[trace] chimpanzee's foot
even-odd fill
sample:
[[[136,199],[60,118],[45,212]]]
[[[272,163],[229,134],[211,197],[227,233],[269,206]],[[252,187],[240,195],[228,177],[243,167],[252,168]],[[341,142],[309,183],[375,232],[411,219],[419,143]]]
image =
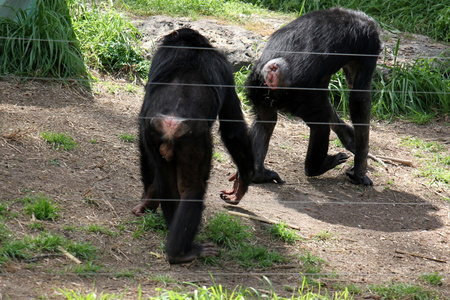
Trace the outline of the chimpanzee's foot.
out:
[[[136,206],[132,209],[132,213],[137,216],[141,216],[145,214],[146,210],[149,210],[156,211],[159,205],[159,201],[153,200],[142,200],[141,203]]]
[[[346,172],[346,174],[349,178],[352,183],[355,184],[362,184],[368,186],[374,185],[372,181],[365,173],[357,175],[354,172],[354,168],[352,168],[352,169]]]
[[[279,175],[274,171],[264,168],[262,172],[260,171],[255,171],[252,181],[254,183],[274,183],[281,184],[285,183],[285,181],[281,179]]]
[[[345,162],[346,162],[349,157],[347,154],[343,153],[339,153],[335,155],[327,155],[326,159],[323,162],[321,166],[318,166],[313,163],[308,165],[310,165],[309,169],[306,164],[305,166],[305,174],[308,176],[318,176],[323,174],[329,170]]]
[[[206,243],[202,245],[198,244],[193,244],[190,252],[185,254],[181,254],[176,256],[172,256],[168,255],[168,260],[170,264],[174,264],[187,263],[192,261],[198,258],[207,257],[217,257],[218,255],[218,251],[214,244],[212,243]]]

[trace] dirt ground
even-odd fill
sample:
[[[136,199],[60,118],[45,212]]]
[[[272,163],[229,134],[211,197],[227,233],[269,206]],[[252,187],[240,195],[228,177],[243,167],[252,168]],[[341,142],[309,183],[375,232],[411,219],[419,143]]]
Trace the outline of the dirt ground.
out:
[[[124,294],[124,299],[136,299],[140,285],[143,295],[155,295],[157,288],[191,290],[183,281],[209,287],[214,282],[233,288],[237,285],[254,287],[263,293],[270,289],[263,276],[267,277],[280,295],[290,295],[285,286],[296,288],[301,282],[302,263],[294,256],[308,252],[328,262],[322,271],[326,275],[319,280],[331,291],[336,283],[362,285],[401,282],[422,285],[439,293],[439,299],[450,299],[450,206],[444,199],[450,197],[448,186],[429,185],[429,180],[416,175],[424,160],[408,147],[401,145],[401,137],[411,136],[430,141],[438,141],[449,150],[450,146],[449,120],[442,119],[427,125],[416,125],[404,122],[374,122],[371,127],[371,150],[373,154],[412,160],[414,165],[387,164],[387,169],[370,159],[369,176],[375,182],[373,187],[353,186],[344,175],[350,164],[346,163],[320,177],[308,178],[302,173],[307,144],[308,127],[299,121],[281,116],[272,139],[266,165],[275,170],[287,181],[284,185],[268,184],[252,185],[239,206],[231,207],[219,199],[219,191],[230,186],[227,179],[235,170],[227,153],[223,162],[214,161],[206,199],[205,220],[218,211],[231,210],[300,226],[299,234],[305,239],[292,246],[270,240],[264,224],[255,220],[241,219],[251,226],[258,242],[287,256],[294,255],[289,263],[262,269],[245,269],[232,262],[223,262],[216,266],[208,266],[199,261],[192,264],[170,266],[166,261],[160,247],[162,240],[154,233],[146,232],[143,239],[133,238],[136,217],[129,212],[138,203],[142,188],[139,171],[137,145],[119,140],[119,134],[137,134],[137,116],[143,97],[143,87],[131,91],[127,82],[108,79],[109,84],[96,84],[92,94],[57,83],[0,81],[0,200],[9,203],[10,212],[17,212],[17,217],[6,220],[7,227],[18,237],[39,234],[27,226],[35,221],[23,213],[23,203],[11,201],[30,193],[41,193],[55,200],[62,209],[60,218],[53,222],[42,221],[46,230],[74,241],[89,241],[101,250],[96,263],[104,267],[96,275],[88,276],[77,275],[71,271],[75,263],[63,255],[34,257],[33,261],[11,261],[0,272],[0,299],[59,299],[58,289]],[[42,131],[64,132],[74,138],[79,147],[70,151],[55,151],[39,136]],[[446,277],[442,286],[431,287],[419,280],[419,276],[435,272]],[[81,229],[90,224],[98,224],[121,234],[117,236],[89,233]],[[154,281],[153,275],[170,275],[174,282]],[[379,299],[369,292],[363,292],[356,299]],[[323,240],[313,238],[324,231],[331,233],[331,238]],[[215,142],[216,151],[226,153],[218,138]],[[331,144],[330,153],[346,152]],[[117,275],[132,271],[132,278]],[[78,229],[68,231],[68,226]]]

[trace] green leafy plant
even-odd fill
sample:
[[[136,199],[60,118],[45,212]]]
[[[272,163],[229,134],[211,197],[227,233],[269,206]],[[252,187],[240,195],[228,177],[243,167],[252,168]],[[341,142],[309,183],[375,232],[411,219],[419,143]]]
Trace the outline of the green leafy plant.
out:
[[[269,267],[276,263],[282,263],[288,260],[278,252],[269,250],[265,247],[261,246],[256,246],[247,244],[242,247],[232,249],[232,257],[236,257],[238,264],[242,266],[247,268],[260,267]]]
[[[71,150],[77,147],[77,143],[73,140],[73,138],[69,136],[65,133],[51,132],[43,132],[42,131],[41,136],[47,143],[51,144],[53,149],[60,150]]]
[[[253,236],[251,227],[242,224],[242,222],[236,217],[222,212],[217,213],[210,219],[203,232],[201,238],[213,241],[214,243],[227,249],[227,255],[233,259],[242,266],[247,268],[254,267],[267,267],[272,265],[275,263],[281,263],[287,261],[287,259],[276,251],[269,251],[266,247],[254,245]],[[207,259],[206,262],[214,264],[217,261],[213,259]]]
[[[98,250],[97,247],[96,247],[92,245],[88,242],[73,242],[67,244],[67,248],[66,250],[75,256],[75,257],[86,260],[92,260],[96,258]]]
[[[91,261],[86,261],[88,262],[81,264],[83,265],[79,265],[72,267],[74,273],[76,273],[80,276],[82,276],[89,277],[94,275],[102,269],[102,266],[98,265]]]
[[[72,25],[69,11],[65,0],[32,1],[30,9],[24,10],[18,9],[12,18],[0,18],[0,37],[9,37],[0,41],[0,47],[2,51],[0,55],[0,75],[11,74],[22,76],[63,78],[76,80],[82,84],[87,84],[88,75],[85,67]]]
[[[135,136],[133,134],[129,134],[125,133],[124,134],[120,134],[119,137],[123,142],[134,143],[135,139]]]
[[[332,235],[332,233],[331,233],[326,230],[322,230],[322,231],[316,234],[315,234],[313,238],[320,241],[326,241],[331,239]]]
[[[134,238],[140,238],[145,231],[152,231],[157,233],[163,236],[167,235],[168,231],[163,215],[160,213],[149,211],[147,211],[146,214],[139,218],[140,219],[134,222],[138,224],[138,228],[134,234]]]
[[[270,226],[269,231],[270,235],[274,238],[280,240],[289,244],[293,244],[300,239],[300,238],[296,231],[290,228],[289,228],[287,224],[283,222],[279,223],[277,223]]]
[[[418,299],[429,300],[436,299],[436,293],[432,291],[427,290],[420,286],[402,283],[392,283],[386,286],[380,285],[368,285],[371,292],[379,296],[383,299]]]
[[[43,250],[54,252],[58,251],[58,246],[64,245],[66,241],[64,237],[60,235],[55,235],[48,232],[41,232],[37,237],[33,238],[26,238],[26,239],[33,249],[40,251]]]
[[[45,197],[46,196],[38,195],[40,196],[27,197],[23,199],[27,202],[25,208],[25,212],[30,215],[34,215],[38,220],[51,220],[53,221],[59,217],[58,211],[60,210],[52,200]]]
[[[215,243],[230,249],[233,248],[240,247],[249,241],[252,235],[250,227],[242,224],[237,217],[228,214],[223,212],[219,212],[212,217],[209,221],[205,228],[204,234],[205,238],[211,240]]]
[[[109,229],[104,227],[104,226],[97,224],[92,224],[90,225],[83,228],[83,229],[88,232],[98,234],[104,234],[110,236],[114,236],[118,235]]]
[[[213,159],[214,159],[219,162],[223,162],[225,160],[224,156],[225,155],[221,152],[214,151],[213,154]]]
[[[0,257],[4,257],[5,258],[4,262],[8,260],[9,259],[25,259],[29,257],[31,257],[30,256],[27,250],[28,250],[29,246],[25,241],[21,240],[9,240],[5,241],[0,249]]]
[[[146,78],[151,63],[145,59],[144,54],[139,45],[139,32],[121,13],[117,12],[113,5],[112,1],[102,2],[98,4],[94,1],[87,3],[83,1],[71,1],[71,10],[73,13],[73,19],[74,29],[80,41],[81,47],[86,63],[92,67],[108,73],[112,73],[118,75],[128,75],[139,78]]]
[[[443,282],[444,276],[439,275],[439,272],[434,272],[436,273],[429,274],[425,274],[420,276],[420,279],[430,284],[430,285],[439,286],[443,285]]]

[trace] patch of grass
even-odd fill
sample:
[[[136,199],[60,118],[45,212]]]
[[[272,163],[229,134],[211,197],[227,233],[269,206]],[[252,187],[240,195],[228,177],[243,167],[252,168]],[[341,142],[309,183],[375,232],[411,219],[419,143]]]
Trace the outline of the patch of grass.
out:
[[[120,134],[119,137],[121,141],[130,143],[134,143],[135,139],[135,136],[133,134],[123,133],[125,134]]]
[[[439,184],[450,185],[450,171],[449,167],[450,157],[448,154],[445,146],[435,141],[429,142],[413,137],[408,137],[401,138],[400,144],[408,147],[413,150],[414,155],[422,158],[422,162],[420,168],[418,169],[417,176],[428,178],[430,180],[430,184]]]
[[[1,203],[0,206],[0,217],[6,217],[8,214],[9,207],[8,207],[7,203]]]
[[[374,118],[390,120],[396,118],[402,118],[419,124],[423,124],[431,121],[439,115],[446,115],[450,113],[450,103],[447,98],[449,96],[444,92],[449,90],[450,86],[450,82],[445,78],[445,73],[448,73],[449,68],[440,59],[424,59],[420,58],[415,61],[404,63],[395,62],[393,66],[383,65],[377,69],[377,74],[374,78],[372,85],[372,89],[376,91],[372,93],[372,109],[371,113]],[[347,116],[349,115],[348,99],[350,93],[342,91],[347,88],[344,75],[342,71],[333,75],[330,83],[331,95],[331,99],[336,110]],[[382,69],[388,71],[382,73]]]
[[[72,300],[93,300],[97,299],[106,300],[112,300],[123,299],[125,292],[123,292],[123,294],[119,296],[114,294],[105,293],[101,292],[100,295],[98,292],[94,291],[86,293],[85,293],[78,291],[71,290],[65,289],[59,289],[59,294],[65,298],[63,299]],[[138,299],[138,300],[142,300],[141,294]]]
[[[171,283],[176,283],[177,281],[171,276],[167,274],[153,274],[149,276],[151,280],[164,284],[164,286],[166,286]]]
[[[384,286],[382,285],[369,285],[369,288],[372,293],[377,295],[383,299],[416,299],[427,300],[436,299],[436,293],[432,291],[427,290],[422,287],[409,284],[401,283],[393,283]]]
[[[125,270],[120,272],[114,274],[114,276],[117,278],[127,278],[131,279],[135,277],[137,273],[132,270]]]
[[[259,7],[259,5],[255,5],[241,1],[232,0],[228,1],[216,0],[151,0],[120,0],[114,2],[118,5],[138,15],[156,15],[160,14],[174,16],[188,16],[194,19],[204,16],[213,16],[220,19],[225,19],[229,21],[233,21],[238,23],[251,22],[255,23],[254,15],[265,16],[275,16],[280,14],[274,12],[268,11]]]
[[[247,78],[250,73],[251,69],[251,65],[242,67],[239,71],[238,71],[234,73],[234,77],[236,88],[236,93],[237,91],[238,96],[241,100],[242,105],[242,109],[246,110],[250,110],[251,105],[246,96],[246,90],[244,87],[246,83]]]
[[[413,137],[408,136],[401,139],[401,145],[408,146],[411,148],[414,148],[434,153],[442,151],[446,150],[445,149],[445,147],[438,142],[435,141],[431,142],[424,141],[424,140]]]
[[[95,275],[95,273],[96,273],[102,270],[102,266],[98,265],[91,261],[87,261],[87,262],[80,265],[75,265],[77,266],[72,267],[73,272],[81,276],[89,277]]]
[[[104,234],[110,236],[117,236],[118,234],[103,226],[98,224],[92,224],[83,228],[86,232],[88,232],[98,234]]]
[[[133,94],[137,92],[138,90],[138,86],[134,84],[129,83],[129,85],[128,83],[125,87],[125,91],[126,91]]]
[[[135,78],[142,79],[146,79],[150,66],[150,62],[145,59],[144,54],[139,45],[139,38],[140,34],[136,28],[120,13],[113,7],[112,1],[102,1],[98,4],[94,1],[71,1],[71,11],[73,15],[73,26],[81,45],[81,50],[84,55],[86,64],[101,71],[118,75],[122,75],[129,76],[130,80]]]
[[[30,257],[30,255],[27,250],[29,249],[29,246],[25,241],[21,240],[13,240],[9,239],[5,241],[0,249],[0,257],[4,257],[6,262],[9,259],[26,259]]]
[[[86,260],[92,260],[96,258],[98,250],[97,247],[96,247],[92,245],[88,242],[71,242],[73,243],[69,243],[65,246],[67,251],[74,255],[75,257]]]
[[[221,152],[214,151],[213,154],[213,156],[212,156],[214,160],[218,161],[216,162],[221,162],[225,161],[224,154]]]
[[[289,228],[287,224],[283,222],[279,223],[277,223],[270,226],[269,231],[270,235],[274,238],[282,241],[289,244],[293,244],[300,239],[299,235],[297,233],[294,229]]]
[[[380,70],[378,70],[379,74],[373,82],[373,88],[380,91],[373,94],[372,115],[382,119],[391,119],[397,117],[401,117],[422,124],[428,120],[431,120],[439,114],[444,115],[450,113],[450,103],[448,100],[448,95],[444,92],[449,90],[450,82],[445,78],[445,74],[449,68],[437,59],[424,59],[420,58],[415,61],[407,63],[396,63],[392,66],[383,66],[389,70],[388,75],[382,75]]]
[[[384,28],[391,29],[396,29],[408,32],[422,34],[444,41],[450,41],[450,30],[449,26],[450,20],[450,8],[442,2],[438,0],[422,1],[418,0],[406,1],[403,0],[394,2],[388,0],[372,1],[351,0],[343,2],[339,0],[305,1],[277,0],[243,0],[243,2],[253,3],[269,9],[290,12],[296,12],[298,15],[319,9],[324,9],[339,6],[360,10],[365,12],[379,21]]]
[[[347,289],[340,290],[330,293],[325,289],[320,289],[317,292],[315,287],[311,288],[304,279],[299,288],[293,291],[291,296],[285,297],[277,295],[273,286],[269,279],[263,275],[262,280],[268,283],[269,290],[261,293],[256,288],[241,286],[237,286],[231,290],[226,287],[219,284],[214,284],[211,286],[199,286],[188,282],[191,292],[179,291],[175,289],[168,290],[158,289],[159,296],[145,297],[142,294],[141,287],[139,286],[135,299],[140,300],[144,299],[155,300],[168,299],[166,300],[185,299],[221,299],[225,300],[244,299],[263,299],[286,300],[311,300],[315,299],[330,300],[349,300],[353,298]],[[60,294],[68,300],[88,300],[95,299],[110,300],[123,299],[124,295],[126,291],[119,295],[101,293],[99,294],[95,291],[84,293],[77,291],[60,289]]]
[[[133,238],[140,238],[145,231],[152,231],[157,233],[162,236],[167,236],[168,230],[164,218],[162,214],[157,212],[147,211],[146,214],[141,217],[136,221],[138,229],[134,233]]]
[[[430,179],[430,184],[437,183],[439,183],[450,184],[450,170],[447,168],[435,167],[437,166],[433,165],[428,164],[420,169],[418,173],[418,176],[423,177]]]
[[[267,267],[277,263],[287,262],[287,258],[275,251],[270,251],[265,247],[256,245],[252,233],[253,229],[250,227],[242,224],[240,220],[236,217],[223,212],[219,212],[212,217],[209,221],[201,235],[200,239],[206,239],[212,241],[217,245],[221,246],[227,249],[226,256],[234,260],[240,265],[247,268],[256,267]],[[216,263],[216,258],[210,258],[205,260],[205,263],[212,264]]]
[[[326,230],[322,230],[322,231],[314,235],[313,239],[320,241],[327,241],[331,239],[332,237],[332,233],[331,233]]]
[[[60,164],[56,158],[49,161],[50,166],[51,165],[56,166],[60,166]]]
[[[322,270],[323,265],[326,264],[324,260],[307,252],[306,255],[302,255],[299,259],[302,261],[302,265],[303,273],[305,276],[303,277],[305,281],[309,284],[317,284],[314,280],[314,278],[318,278],[323,276],[319,274]]]
[[[72,232],[75,230],[76,230],[76,229],[75,225],[71,224],[67,225],[65,225],[64,224],[63,229],[67,231]]]
[[[224,212],[219,212],[210,219],[205,227],[204,237],[209,240],[213,241],[217,245],[223,246],[229,249],[236,248],[241,248],[244,244],[248,243],[252,235],[252,229],[248,226],[243,225],[240,220],[236,217],[228,214]]]
[[[39,221],[35,221],[37,222],[33,222],[28,225],[28,227],[32,230],[41,231],[45,229],[45,227],[43,223]]]
[[[0,223],[0,243],[7,239],[9,237],[10,233],[10,232],[4,223]]]
[[[237,259],[237,263],[242,266],[246,268],[263,267],[269,267],[277,263],[283,263],[289,260],[278,252],[269,250],[263,246],[256,246],[247,244],[242,247],[238,248],[234,248],[231,255]]]
[[[61,246],[78,258],[87,260],[88,259],[95,259],[98,249],[86,242],[80,243],[69,241],[62,236],[50,233],[45,231],[36,236],[25,235],[22,239],[15,239],[14,235],[8,230],[2,226],[0,226],[0,259],[0,266],[11,259],[27,259],[43,252],[59,252],[58,246]],[[6,236],[3,239],[1,235]]]
[[[419,278],[425,282],[431,285],[435,286],[439,286],[443,285],[443,282],[444,276],[439,275],[439,272],[434,272],[436,273],[429,274],[425,274],[420,276]]]
[[[9,38],[0,40],[0,48],[2,52],[0,56],[0,75],[7,74],[13,74],[21,76],[29,76],[63,78],[86,79],[88,76],[71,22],[70,14],[65,0],[54,0],[50,1],[32,1],[33,6],[26,11],[18,9],[12,19],[0,18],[0,36]],[[87,80],[80,80],[81,84],[86,84]]]
[[[61,210],[54,204],[52,200],[42,195],[34,196],[24,198],[24,200],[27,204],[25,206],[25,211],[29,216],[33,215],[39,220],[52,220],[52,221],[56,220],[59,216],[58,212]]]
[[[52,252],[56,252],[58,247],[64,245],[67,241],[65,238],[60,235],[55,235],[48,232],[41,232],[37,237],[33,238],[26,238],[30,245],[32,245],[33,250],[41,251],[44,250]]]
[[[51,132],[43,132],[42,131],[41,136],[47,143],[51,144],[53,149],[60,150],[71,150],[77,147],[77,143],[73,140],[74,139],[65,133]]]
[[[339,138],[337,138],[335,139],[331,141],[330,140],[330,144],[335,146],[338,147],[343,147],[343,145]]]

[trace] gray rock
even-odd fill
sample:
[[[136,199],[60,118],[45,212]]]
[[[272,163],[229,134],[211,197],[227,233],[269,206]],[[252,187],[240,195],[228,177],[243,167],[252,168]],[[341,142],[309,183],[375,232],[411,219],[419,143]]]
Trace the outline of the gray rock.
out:
[[[266,37],[259,35],[237,26],[229,25],[223,25],[214,20],[206,19],[192,21],[187,18],[174,18],[166,16],[151,16],[146,19],[136,20],[132,21],[133,25],[142,33],[142,46],[148,53],[148,57],[151,57],[162,37],[177,29],[187,26],[198,31],[208,39],[214,47],[226,54],[232,66],[234,71],[240,70],[242,67],[247,66],[254,62],[259,56],[266,43]]]

